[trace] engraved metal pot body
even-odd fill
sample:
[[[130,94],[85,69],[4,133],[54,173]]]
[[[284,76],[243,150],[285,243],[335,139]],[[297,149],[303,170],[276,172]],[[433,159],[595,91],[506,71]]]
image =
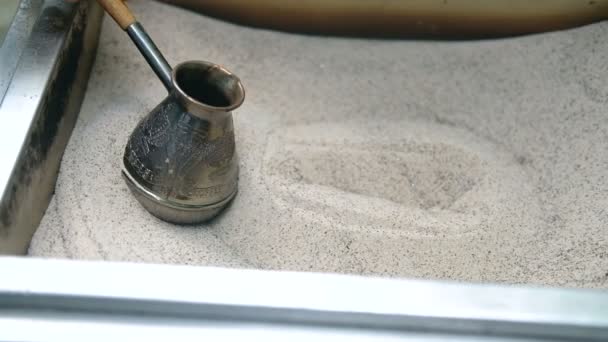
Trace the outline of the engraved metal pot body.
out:
[[[168,97],[141,120],[130,137],[125,150],[122,173],[130,189],[141,204],[152,214],[163,220],[175,223],[190,224],[205,221],[215,216],[227,205],[237,192],[238,166],[232,116],[231,112],[242,104],[244,97],[244,89],[239,79],[229,71],[218,65],[206,62],[186,62],[174,67],[172,74],[172,88]]]

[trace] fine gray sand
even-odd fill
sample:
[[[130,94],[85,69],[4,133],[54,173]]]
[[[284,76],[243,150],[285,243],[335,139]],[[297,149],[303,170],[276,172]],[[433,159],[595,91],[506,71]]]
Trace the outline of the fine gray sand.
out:
[[[567,31],[501,40],[462,42],[390,41],[302,36],[241,27],[157,3],[139,0],[129,4],[172,64],[198,58],[221,63],[241,77],[248,93],[244,105],[234,113],[237,148],[240,155],[240,192],[226,212],[212,223],[188,228],[165,223],[148,214],[129,192],[120,175],[122,155],[128,136],[138,121],[167,94],[126,35],[106,17],[98,55],[78,122],[64,156],[54,197],[30,247],[30,255],[41,256],[382,275],[387,276],[578,287],[608,287],[608,43],[608,22]]]

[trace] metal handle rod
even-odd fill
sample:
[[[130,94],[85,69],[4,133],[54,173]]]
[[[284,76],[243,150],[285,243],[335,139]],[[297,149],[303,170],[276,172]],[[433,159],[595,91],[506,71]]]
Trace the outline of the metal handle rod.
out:
[[[139,50],[160,80],[169,92],[172,88],[172,68],[139,22],[134,22],[126,28],[126,31]]]

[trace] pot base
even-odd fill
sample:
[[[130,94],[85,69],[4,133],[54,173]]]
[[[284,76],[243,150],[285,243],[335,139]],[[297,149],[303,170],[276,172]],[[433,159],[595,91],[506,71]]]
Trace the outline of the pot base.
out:
[[[134,181],[124,169],[121,173],[133,195],[146,210],[156,217],[167,222],[177,224],[193,224],[202,223],[210,220],[219,214],[229,203],[233,199],[237,192],[237,188],[228,196],[224,199],[213,204],[197,206],[189,205],[187,206],[164,199],[151,194]]]

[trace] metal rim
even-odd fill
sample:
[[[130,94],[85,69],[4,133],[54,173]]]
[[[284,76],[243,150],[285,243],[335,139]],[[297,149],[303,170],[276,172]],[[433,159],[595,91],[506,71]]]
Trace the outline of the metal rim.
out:
[[[239,77],[227,69],[220,65],[214,63],[196,60],[194,61],[185,61],[175,66],[172,71],[172,78],[173,88],[177,91],[178,95],[183,97],[189,101],[205,109],[212,111],[222,111],[229,112],[241,106],[245,98],[245,90]],[[227,76],[231,77],[235,80],[241,96],[228,106],[215,106],[201,102],[191,96],[180,87],[177,81],[177,74],[179,70],[189,65],[194,65],[203,65],[210,68],[214,68],[219,70]]]

